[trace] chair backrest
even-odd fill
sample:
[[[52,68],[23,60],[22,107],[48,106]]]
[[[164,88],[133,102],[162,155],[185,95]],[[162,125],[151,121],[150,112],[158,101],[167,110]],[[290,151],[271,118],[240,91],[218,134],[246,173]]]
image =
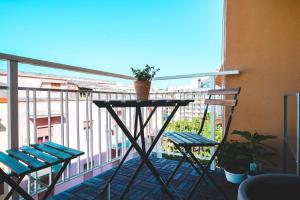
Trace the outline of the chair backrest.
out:
[[[208,95],[208,99],[205,99],[204,103],[206,105],[202,119],[199,132],[197,133],[200,134],[202,133],[205,122],[207,115],[209,105],[213,105],[226,106],[230,107],[230,109],[228,119],[224,129],[225,131],[223,135],[223,138],[221,142],[222,144],[226,140],[231,122],[235,106],[237,106],[237,98],[240,92],[241,88],[240,87],[236,88],[231,88],[223,89],[209,90],[207,93]],[[228,95],[233,96],[232,99],[212,99],[213,94],[214,95],[219,95],[226,96]]]

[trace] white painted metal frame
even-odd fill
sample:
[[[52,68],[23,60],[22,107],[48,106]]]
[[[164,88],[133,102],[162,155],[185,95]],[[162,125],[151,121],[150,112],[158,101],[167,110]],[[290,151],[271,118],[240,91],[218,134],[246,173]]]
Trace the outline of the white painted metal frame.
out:
[[[227,71],[215,72],[201,73],[197,73],[181,75],[177,75],[167,76],[157,77],[152,80],[163,80],[178,79],[191,78],[204,77],[217,76],[234,75],[238,75],[240,73],[239,70],[229,70]]]
[[[289,94],[284,95],[283,102],[284,113],[283,120],[283,128],[284,126],[283,135],[283,172],[287,172],[288,160],[288,150],[290,150],[295,160],[296,166],[296,172],[297,176],[300,176],[300,91],[299,93]],[[296,151],[294,151],[291,144],[289,140],[288,118],[289,117],[288,110],[288,97],[290,97],[292,96],[296,97],[296,115],[297,113],[296,122],[296,127],[297,125],[296,134]]]
[[[18,116],[18,64],[17,62],[13,60],[9,60],[7,69],[8,69],[7,73],[8,95],[8,148],[17,148],[19,147],[19,143]]]
[[[71,71],[75,72],[79,72],[87,74],[97,75],[125,79],[130,80],[134,80],[134,77],[129,76],[120,74],[91,69],[69,65],[52,62],[46,61],[30,58],[13,55],[8,54],[0,53],[0,59],[4,60],[8,60],[14,62],[24,63],[34,65],[41,67],[48,67],[58,69]]]
[[[215,134],[216,136],[215,131],[215,107],[216,106],[212,105],[210,107],[210,121],[211,133],[211,137],[210,139],[214,141],[215,141]],[[210,87],[211,89],[215,89],[215,77],[211,76],[213,77],[209,77],[210,79],[210,83],[209,81]],[[210,166],[211,171],[212,170],[215,170],[215,161],[213,161]],[[211,147],[210,149],[211,153],[211,155],[213,155],[215,151],[215,147]],[[213,95],[211,98],[215,98]]]

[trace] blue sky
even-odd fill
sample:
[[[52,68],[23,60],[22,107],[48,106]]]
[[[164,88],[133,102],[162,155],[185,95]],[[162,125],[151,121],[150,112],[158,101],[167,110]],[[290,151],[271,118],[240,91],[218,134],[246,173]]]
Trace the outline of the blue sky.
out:
[[[130,67],[142,67],[148,64],[160,68],[159,76],[206,72],[215,70],[221,65],[222,24],[223,0],[96,0],[92,1],[79,0],[0,0],[0,52],[29,57],[112,72],[131,75]],[[32,71],[44,73],[62,73],[55,70],[26,66],[20,66],[21,70]],[[172,82],[160,81],[159,85],[168,85]],[[6,66],[2,62],[0,67]],[[104,80],[108,78],[96,77]],[[66,72],[65,75],[74,75]]]

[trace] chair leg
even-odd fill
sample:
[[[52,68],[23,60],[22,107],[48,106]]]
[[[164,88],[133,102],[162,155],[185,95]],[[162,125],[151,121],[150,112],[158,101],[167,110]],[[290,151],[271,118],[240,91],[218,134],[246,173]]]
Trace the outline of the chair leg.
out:
[[[191,160],[188,156],[188,154],[184,152],[184,151],[179,148],[181,147],[175,144],[176,148],[180,151],[183,156],[183,158],[184,156],[196,172],[200,175],[202,174],[196,166],[194,165],[193,160]],[[205,178],[204,180],[207,185],[208,183],[206,179]]]
[[[56,176],[55,177],[51,184],[47,190],[45,194],[42,199],[45,200],[53,189],[55,185],[61,176],[63,172],[69,163],[70,161],[70,159],[66,160]]]
[[[0,173],[1,179],[11,187],[20,195],[27,200],[34,200],[26,191],[19,186],[19,184],[18,184],[10,177],[0,168]]]
[[[177,165],[175,169],[172,173],[168,178],[166,182],[166,185],[168,185],[173,178],[177,171],[180,167],[185,159],[185,156],[182,156],[182,157]]]
[[[196,172],[200,175],[204,172],[202,172],[200,171],[195,165],[192,158],[187,157],[187,160]],[[208,182],[206,178],[204,176],[204,181],[208,186]],[[201,167],[200,169],[202,170]]]
[[[210,166],[216,155],[216,154],[213,155],[210,160],[208,164],[204,167],[194,155],[189,149],[187,152],[196,163],[198,166],[203,172],[200,177],[196,183],[193,187],[192,190],[187,199],[191,199],[191,198],[194,193],[196,188],[197,188],[201,181],[204,177],[204,175],[206,175],[214,186],[215,186],[218,191],[223,195],[225,199],[229,199],[228,198],[226,194],[222,189],[215,181],[211,175],[210,175],[208,171]]]
[[[4,199],[4,200],[8,200],[11,196],[11,194],[12,196],[15,190],[13,187],[9,192]],[[17,178],[19,179],[15,182],[18,184],[22,181],[25,176],[26,175],[23,175]]]

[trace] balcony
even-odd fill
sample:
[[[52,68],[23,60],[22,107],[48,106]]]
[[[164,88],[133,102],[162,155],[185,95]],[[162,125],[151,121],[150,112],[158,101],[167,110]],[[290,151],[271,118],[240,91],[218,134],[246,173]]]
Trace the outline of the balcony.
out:
[[[134,92],[130,87],[123,91],[117,88],[106,90],[102,87],[90,89],[86,86],[92,80],[79,81],[85,88],[81,85],[71,84],[67,81],[68,77],[56,77],[56,82],[50,77],[40,76],[18,72],[18,62],[36,65],[118,78],[133,79],[127,76],[54,63],[16,56],[1,54],[0,58],[5,60],[8,64],[8,73],[4,72],[1,79],[7,81],[7,85],[0,86],[3,96],[3,100],[7,98],[7,102],[1,103],[1,118],[6,130],[2,131],[1,148],[2,152],[9,148],[43,142],[48,140],[74,148],[85,152],[85,154],[77,159],[72,161],[56,186],[53,194],[59,194],[53,198],[59,198],[71,192],[78,196],[88,196],[89,191],[96,189],[92,187],[85,192],[81,192],[80,188],[94,181],[100,181],[95,186],[101,187],[102,182],[113,172],[111,168],[117,165],[126,152],[130,144],[128,140],[106,110],[98,108],[92,101],[97,100],[127,100],[136,98]],[[185,120],[193,125],[189,128],[196,131],[196,124],[191,122],[195,119],[199,119],[204,110],[203,101],[207,95],[206,91],[210,88],[195,88],[194,89],[168,90],[153,90],[150,95],[150,99],[194,99],[195,101],[187,106],[179,109],[171,124]],[[173,168],[180,155],[168,140],[162,138],[155,147],[152,158],[155,165],[163,175],[168,175],[168,168]],[[166,117],[170,114],[170,108],[166,107],[157,110],[146,130],[146,143],[149,147]],[[214,113],[207,123],[210,124],[209,130],[204,130],[206,134],[215,140],[222,132],[223,110],[212,107],[209,112]],[[207,77],[211,88],[223,86],[215,84],[215,76],[237,75],[238,71],[227,71],[209,73],[184,75],[173,77],[160,77],[156,80],[167,80],[177,78]],[[20,184],[33,195],[39,196],[45,189],[44,185],[28,177]],[[116,112],[129,129],[133,131],[134,115],[134,108],[117,108]],[[195,176],[195,172],[185,164],[181,170],[174,184],[183,190],[179,192],[186,193],[184,185],[189,184],[181,180],[187,175],[191,181]],[[131,195],[144,194],[151,199],[151,195],[164,197],[160,190],[148,195],[147,191],[152,191],[151,187],[158,187],[152,178],[152,182],[142,184],[140,190]],[[53,176],[60,167],[59,165],[33,175],[45,183],[51,182]],[[125,174],[139,162],[136,151],[132,151],[125,166],[120,173]],[[225,183],[223,174],[218,169],[215,175],[223,186],[227,188],[231,196],[236,196],[237,188],[229,184]],[[200,149],[194,149],[195,155],[203,159],[209,156]],[[145,168],[135,183],[139,183],[150,172]],[[214,189],[209,185],[205,185],[199,192],[205,189],[211,191],[206,195],[211,196],[215,195]],[[119,194],[119,183],[112,184],[112,193]],[[145,118],[151,112],[153,108],[144,108],[142,111]],[[41,79],[40,87],[36,87],[31,81]],[[120,176],[118,180],[124,182],[128,178]],[[183,131],[187,128],[180,125],[178,130]],[[78,189],[79,193],[73,193],[74,187]],[[10,112],[9,118],[5,116]],[[211,170],[215,170],[214,164]]]
[[[150,4],[140,3],[142,8],[137,14],[136,1],[130,6],[113,2],[110,6],[118,9],[110,11],[108,6],[98,6],[78,3],[77,10],[69,2],[57,9],[57,5],[39,4],[8,2],[2,4],[2,15],[1,48],[6,52],[22,52],[30,54],[35,51],[37,55],[58,57],[62,54],[67,54],[67,59],[93,66],[93,61],[100,53],[93,48],[101,46],[100,54],[106,64],[117,58],[113,54],[131,57],[130,65],[137,60],[152,60],[154,50],[158,50],[156,56],[162,57],[163,62],[174,61],[168,64],[182,67],[184,74],[185,66],[210,58],[220,61],[221,72],[198,73],[191,71],[186,74],[173,76],[157,77],[154,81],[170,81],[174,79],[181,80],[206,77],[208,88],[229,87],[242,87],[238,108],[232,124],[233,129],[274,135],[278,137],[266,144],[275,149],[274,166],[263,166],[266,172],[280,172],[300,175],[300,94],[299,90],[300,14],[300,1],[223,0],[211,11],[211,2],[204,8],[195,4],[183,3],[164,3]],[[84,155],[72,161],[55,187],[52,195],[53,199],[89,199],[106,198],[99,194],[99,190],[120,162],[130,143],[105,109],[96,108],[92,100],[135,99],[133,88],[118,84],[119,80],[132,81],[133,77],[126,75],[0,53],[0,60],[7,64],[7,70],[0,72],[0,151],[49,140],[84,151]],[[203,101],[207,91],[196,87],[191,90],[182,89],[164,90],[152,89],[151,99],[195,99],[195,102],[179,110],[168,129],[189,130],[197,129],[199,116],[203,113]],[[181,156],[167,139],[162,137],[155,147],[151,158],[155,165],[165,177]],[[148,175],[149,171],[145,168],[134,184],[136,190],[132,190],[127,194],[128,199],[166,199],[163,194]],[[45,187],[33,178],[49,184],[62,165],[56,166],[31,175],[20,182],[21,186],[37,199],[44,193]],[[226,111],[212,107],[209,111],[210,115],[205,132],[206,136],[217,140],[223,132]],[[112,198],[117,199],[139,158],[136,151],[132,151],[121,173],[112,185]],[[184,198],[195,175],[194,171],[187,167],[186,162],[172,183]],[[151,144],[165,118],[170,113],[170,108],[159,108],[146,131],[147,147]],[[237,187],[224,180],[223,170],[213,163],[211,170],[230,198],[236,199]],[[25,66],[35,65],[37,69],[54,69],[62,70],[61,77],[48,77],[44,74],[24,74],[18,70]],[[133,129],[133,109],[126,108],[115,110],[129,130]],[[209,183],[198,188],[197,197],[207,199],[219,198],[218,194]],[[266,197],[261,199],[286,199],[294,196],[287,191],[282,198],[276,195],[283,185],[274,190],[275,182],[271,179],[272,188],[267,188],[268,194],[274,194],[274,198]],[[64,71],[92,75],[97,80],[77,79],[64,77]],[[215,149],[195,149],[193,154],[205,161]],[[0,183],[0,200],[9,189],[6,184]],[[299,186],[293,181],[288,180],[286,185],[296,189],[297,199]],[[106,17],[110,18],[97,30],[94,25]],[[209,29],[217,24],[211,13],[218,13],[218,29]],[[211,57],[212,49],[222,53]],[[147,116],[151,110],[143,109],[143,115]],[[132,45],[132,50],[126,56],[127,47]],[[190,12],[191,16],[186,15],[181,11]],[[141,50],[141,46],[147,47],[146,51]],[[2,164],[0,168],[9,171]],[[18,199],[18,195],[14,195],[12,199]]]

